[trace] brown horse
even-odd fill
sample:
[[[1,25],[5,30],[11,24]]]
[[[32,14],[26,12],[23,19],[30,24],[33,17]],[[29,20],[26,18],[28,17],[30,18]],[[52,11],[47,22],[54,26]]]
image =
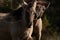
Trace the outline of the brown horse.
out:
[[[46,9],[47,9],[50,4],[44,1],[37,1],[37,5],[36,5],[36,13],[35,13],[35,19],[34,19],[34,23],[33,23],[34,25],[33,25],[33,35],[35,35],[36,40],[40,40],[41,39],[41,31],[42,31],[42,19],[41,18]],[[48,5],[49,4],[49,5]],[[48,6],[47,5],[48,5]]]
[[[32,37],[31,37],[33,30],[33,24],[34,14],[35,10],[34,12],[36,3],[32,2],[33,4],[24,5],[23,7],[16,9],[18,10],[11,11],[11,12],[6,14],[6,15],[1,16],[0,23],[3,23],[2,24],[2,25],[0,24],[0,27],[2,27],[3,25],[3,29],[5,27],[7,27],[5,28],[9,31],[7,32],[10,32],[12,40],[32,40]],[[4,27],[3,24],[4,25],[5,25]]]
[[[34,11],[32,11],[33,9],[31,8],[35,6],[28,5],[26,5],[22,7],[17,10],[14,11],[10,13],[12,13],[13,14],[13,18],[16,18],[11,20],[14,21],[19,21],[17,22],[12,22],[9,24],[13,26],[10,26],[10,29],[12,30],[10,30],[12,38],[12,40],[32,40],[32,37],[31,37],[33,30],[33,20],[34,16],[31,15],[34,15]],[[33,4],[35,4],[34,2]],[[31,11],[31,9],[32,9],[32,10]],[[21,21],[20,22],[20,20],[21,20]]]

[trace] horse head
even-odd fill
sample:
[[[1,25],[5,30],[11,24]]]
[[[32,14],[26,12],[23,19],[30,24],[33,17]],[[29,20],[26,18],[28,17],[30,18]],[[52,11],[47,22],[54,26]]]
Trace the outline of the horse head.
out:
[[[38,20],[41,16],[42,17],[43,14],[48,7],[49,7],[50,3],[49,2],[41,1],[37,1],[36,10],[36,16],[35,16]]]
[[[31,2],[27,4],[29,5],[25,6],[24,12],[26,16],[25,19],[26,17],[26,21],[29,28],[33,23],[34,18],[35,14],[36,2],[35,0],[34,2]]]

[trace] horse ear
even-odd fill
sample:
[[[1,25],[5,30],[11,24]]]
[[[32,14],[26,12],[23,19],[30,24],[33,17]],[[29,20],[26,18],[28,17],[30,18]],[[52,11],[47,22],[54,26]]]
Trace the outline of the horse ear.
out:
[[[46,7],[46,9],[50,6],[50,2],[46,1],[37,1],[37,4],[39,4]]]
[[[50,6],[50,2],[46,2],[44,3],[43,3],[46,9]]]
[[[50,5],[50,2],[48,2],[46,6],[46,9],[48,9]]]

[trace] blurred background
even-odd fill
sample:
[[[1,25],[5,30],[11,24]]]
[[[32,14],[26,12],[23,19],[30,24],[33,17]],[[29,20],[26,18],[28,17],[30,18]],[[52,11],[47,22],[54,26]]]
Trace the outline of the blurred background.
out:
[[[60,1],[58,0],[45,0],[49,2],[50,2],[50,6],[49,7],[45,12],[42,17],[43,23],[42,35],[41,40],[60,40]],[[0,13],[3,12],[7,12],[11,11],[11,10],[16,8],[18,5],[18,4],[23,2],[22,0],[18,0],[20,2],[18,3],[17,0],[4,0],[0,0]],[[6,40],[10,40],[10,36],[9,33],[7,34],[0,30],[1,32],[0,36],[0,40]],[[6,35],[7,35],[7,36],[6,37]],[[9,35],[9,36],[8,37],[8,35]],[[7,38],[8,38],[9,39],[7,39]]]

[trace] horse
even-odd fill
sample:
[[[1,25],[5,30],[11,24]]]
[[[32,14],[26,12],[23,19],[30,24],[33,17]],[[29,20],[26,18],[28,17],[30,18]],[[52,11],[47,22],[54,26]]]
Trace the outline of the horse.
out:
[[[5,16],[1,16],[0,23],[2,23],[2,25],[0,25],[1,28],[2,26],[5,27],[6,25],[9,25],[7,27],[8,28],[8,32],[10,32],[11,38],[12,40],[32,40],[31,34],[32,35],[32,32],[33,32],[33,19],[34,19],[34,16],[31,16],[34,15],[34,9],[36,8],[34,6],[36,3],[32,2],[33,3],[33,6],[30,4],[29,5],[25,5],[23,7],[21,7],[16,10],[12,11],[5,15]],[[4,24],[5,26],[3,26]],[[4,23],[5,23],[5,24]],[[6,24],[6,25],[5,24]]]
[[[36,8],[35,18],[33,24],[33,36],[35,36],[36,40],[41,40],[41,36],[42,26],[42,18],[41,18],[46,9],[49,7],[50,3],[43,1],[37,1]]]

